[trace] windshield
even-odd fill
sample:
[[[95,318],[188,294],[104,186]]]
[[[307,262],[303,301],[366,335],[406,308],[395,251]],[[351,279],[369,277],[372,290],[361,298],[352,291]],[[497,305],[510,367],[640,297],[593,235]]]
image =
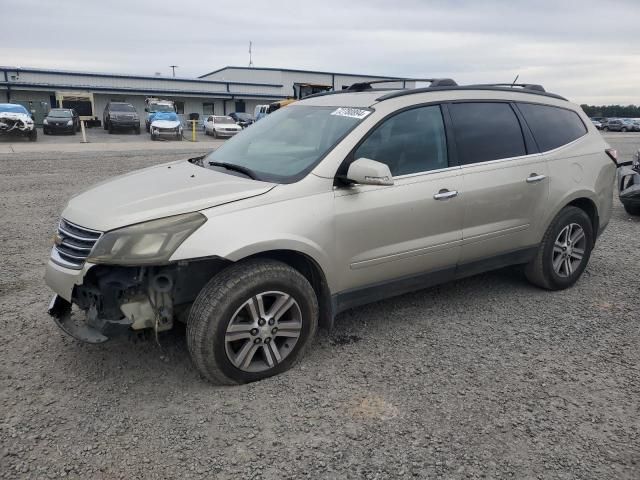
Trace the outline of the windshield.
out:
[[[252,116],[247,113],[236,113],[235,116],[240,120],[252,120]]]
[[[112,104],[110,105],[110,109],[111,111],[124,112],[136,112],[135,108],[131,105],[127,104]]]
[[[230,117],[214,117],[214,123],[225,124],[235,124],[234,120]]]
[[[205,167],[210,162],[234,164],[251,170],[259,180],[288,183],[298,180],[308,173],[332,148],[364,118],[369,114],[371,110],[348,108],[293,105],[277,111],[244,130],[206,157],[204,161]]]
[[[0,104],[0,112],[4,112],[21,113],[29,115],[29,113],[25,107],[21,105],[13,104]]]
[[[179,121],[178,117],[176,113],[172,111],[168,112],[159,112],[154,115],[153,120],[154,122],[158,120]]]
[[[48,117],[65,118],[71,118],[72,114],[70,110],[61,110],[53,109],[49,112]]]
[[[161,104],[151,104],[149,108],[150,112],[174,112],[174,110],[173,106],[169,105]]]

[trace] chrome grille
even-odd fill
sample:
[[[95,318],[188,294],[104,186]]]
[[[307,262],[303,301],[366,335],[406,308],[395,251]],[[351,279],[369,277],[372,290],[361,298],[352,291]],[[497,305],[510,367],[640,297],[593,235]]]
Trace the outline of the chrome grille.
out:
[[[98,231],[85,228],[72,223],[64,219],[61,219],[58,226],[55,244],[52,250],[51,256],[53,261],[65,267],[70,268],[77,269],[81,268],[102,233]]]

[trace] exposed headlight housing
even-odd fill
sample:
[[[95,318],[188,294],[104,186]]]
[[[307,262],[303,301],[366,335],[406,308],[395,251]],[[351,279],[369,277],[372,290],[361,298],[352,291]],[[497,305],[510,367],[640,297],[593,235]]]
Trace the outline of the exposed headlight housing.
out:
[[[198,212],[194,212],[140,223],[105,233],[98,241],[87,260],[93,263],[125,265],[155,265],[167,263],[169,259],[182,242],[206,222],[206,217]]]

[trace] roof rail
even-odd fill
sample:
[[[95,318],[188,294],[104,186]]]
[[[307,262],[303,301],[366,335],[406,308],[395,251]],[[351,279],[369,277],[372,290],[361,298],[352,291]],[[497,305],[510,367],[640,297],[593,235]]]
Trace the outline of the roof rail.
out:
[[[469,86],[476,87],[510,87],[508,88],[518,87],[527,90],[532,90],[542,92],[546,92],[545,88],[541,85],[537,84],[513,83],[491,83],[489,84],[475,84]]]
[[[345,90],[350,91],[363,91],[373,89],[372,84],[402,82],[429,82],[431,87],[444,87],[457,86],[457,83],[453,79],[447,78],[418,79],[408,78],[396,78],[398,79],[375,80],[371,81],[354,83]]]

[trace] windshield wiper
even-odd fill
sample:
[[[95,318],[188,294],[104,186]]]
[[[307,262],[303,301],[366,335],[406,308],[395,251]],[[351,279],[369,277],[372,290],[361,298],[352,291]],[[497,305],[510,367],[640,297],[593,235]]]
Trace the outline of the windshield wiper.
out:
[[[226,168],[226,169],[239,172],[254,180],[257,179],[256,175],[252,170],[242,166],[234,164],[223,162],[217,162],[212,161],[208,162],[210,166],[214,166]]]

